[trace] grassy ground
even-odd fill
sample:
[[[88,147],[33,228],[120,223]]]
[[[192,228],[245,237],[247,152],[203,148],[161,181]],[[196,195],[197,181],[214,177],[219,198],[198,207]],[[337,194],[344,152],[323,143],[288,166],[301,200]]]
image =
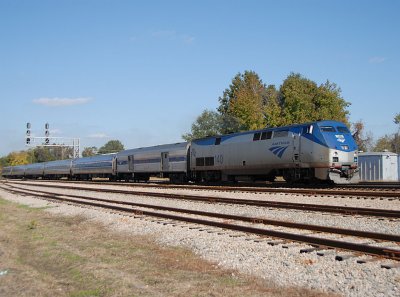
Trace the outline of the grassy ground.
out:
[[[319,293],[296,288],[277,288],[258,279],[232,275],[232,271],[222,270],[207,262],[200,259],[187,250],[179,248],[167,248],[158,246],[152,243],[151,239],[144,237],[129,237],[113,233],[98,224],[88,221],[82,217],[69,217],[53,216],[42,210],[30,208],[5,201],[0,199],[0,296],[71,296],[75,297],[92,296],[323,296]]]

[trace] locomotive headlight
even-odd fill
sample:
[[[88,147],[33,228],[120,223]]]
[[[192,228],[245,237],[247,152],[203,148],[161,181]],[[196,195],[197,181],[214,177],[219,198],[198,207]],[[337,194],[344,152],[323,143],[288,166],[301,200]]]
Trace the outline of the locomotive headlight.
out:
[[[335,163],[335,162],[339,162],[338,152],[336,150],[335,152],[334,150],[333,155],[332,161]]]

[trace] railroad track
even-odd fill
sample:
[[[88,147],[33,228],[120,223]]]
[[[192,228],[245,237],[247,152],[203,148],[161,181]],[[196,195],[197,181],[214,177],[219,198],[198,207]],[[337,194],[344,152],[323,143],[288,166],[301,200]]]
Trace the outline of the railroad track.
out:
[[[371,216],[375,217],[392,218],[396,219],[400,218],[400,211],[387,209],[366,208],[339,206],[312,204],[306,204],[286,202],[271,201],[267,201],[252,199],[222,198],[220,197],[179,194],[128,190],[81,187],[68,185],[56,185],[33,183],[29,183],[24,185],[30,185],[36,187],[54,188],[74,190],[111,193],[154,197],[168,199],[175,199],[214,203],[219,203],[256,206],[261,207],[286,209],[317,212],[332,213],[347,215]]]
[[[121,212],[125,214],[140,216],[150,216],[165,219],[220,228],[227,230],[232,230],[262,236],[266,236],[286,240],[304,243],[314,246],[309,249],[304,249],[300,252],[306,252],[330,249],[336,249],[349,251],[359,254],[365,254],[400,261],[400,250],[398,246],[400,242],[400,236],[396,235],[337,228],[314,225],[302,224],[290,222],[243,216],[200,211],[147,204],[97,198],[80,195],[63,194],[29,189],[27,190],[7,184],[2,184],[0,188],[13,193],[25,195],[31,195],[54,201],[71,203]],[[280,231],[264,228],[271,225],[304,231],[304,230],[338,235],[343,236],[348,236],[377,241],[380,245],[364,244],[356,243],[349,241],[338,240],[289,232]],[[242,222],[255,224],[264,226],[263,228],[240,224],[236,222]],[[394,244],[396,248],[389,247]],[[387,245],[382,248],[382,244]]]
[[[188,184],[184,185],[160,183],[129,183],[105,181],[93,181],[89,183],[93,183],[108,185],[115,185],[131,187],[140,187],[173,188],[197,190],[205,190],[220,191],[237,192],[260,193],[279,193],[290,194],[313,195],[326,195],[348,197],[354,197],[358,198],[363,197],[367,197],[373,199],[379,198],[394,199],[400,199],[400,182],[398,186],[385,186],[385,187],[374,185],[356,185],[327,187],[313,187],[311,186],[299,188],[295,188],[291,187],[287,184],[281,184],[277,186],[273,184],[263,185],[262,187],[258,186],[250,186],[246,185],[240,186],[212,185],[198,185]],[[82,181],[56,180],[57,182],[66,183],[87,183],[89,182]],[[54,180],[39,180],[46,182],[54,182]]]

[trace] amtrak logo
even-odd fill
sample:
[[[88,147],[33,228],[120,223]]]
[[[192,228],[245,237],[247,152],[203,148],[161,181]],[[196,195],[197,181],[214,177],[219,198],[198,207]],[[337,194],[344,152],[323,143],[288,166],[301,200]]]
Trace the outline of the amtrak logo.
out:
[[[336,138],[338,142],[344,143],[345,141],[345,137],[342,135],[335,135]]]
[[[268,149],[270,150],[270,151],[277,156],[277,157],[282,158],[282,156],[285,151],[288,147],[289,146],[274,146]]]

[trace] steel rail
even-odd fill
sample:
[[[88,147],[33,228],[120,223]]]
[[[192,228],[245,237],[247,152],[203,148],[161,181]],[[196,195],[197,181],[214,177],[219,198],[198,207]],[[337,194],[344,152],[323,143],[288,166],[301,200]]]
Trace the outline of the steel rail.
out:
[[[221,203],[245,205],[264,207],[301,210],[306,211],[323,212],[334,213],[350,215],[373,216],[391,218],[400,218],[400,211],[395,210],[391,210],[371,208],[363,208],[339,206],[326,205],[293,203],[289,202],[267,201],[248,199],[241,199],[229,198],[211,197],[191,195],[164,193],[129,190],[101,189],[82,187],[75,187],[60,185],[29,184],[32,186],[51,188],[70,189],[77,190],[112,193],[155,197],[159,198],[180,199],[194,201],[205,201],[213,203]]]
[[[29,189],[23,189],[19,187],[11,186],[13,189],[17,189],[22,193],[31,193],[31,192],[43,194],[47,194],[57,196],[62,196],[79,199],[83,199],[102,202],[110,203],[155,209],[159,210],[190,214],[225,219],[242,221],[246,222],[292,228],[302,229],[320,232],[331,233],[343,235],[348,235],[358,237],[389,241],[398,242],[400,243],[400,236],[396,235],[347,229],[307,224],[296,223],[292,222],[275,220],[263,218],[234,215],[194,210],[170,207],[148,204],[114,200],[99,198],[89,197],[81,195],[64,194],[54,193],[46,191],[41,191]]]
[[[400,250],[389,248],[368,245],[329,239],[313,237],[306,235],[297,234],[273,230],[269,230],[265,229],[222,222],[211,221],[202,219],[180,216],[176,215],[129,208],[113,205],[105,205],[105,204],[66,198],[57,196],[68,196],[70,195],[56,194],[36,194],[36,196],[63,201],[104,208],[140,215],[145,215],[186,222],[204,225],[237,231],[278,238],[315,245],[320,247],[333,248],[352,251],[390,259],[400,261]],[[31,194],[30,190],[23,191],[19,190],[7,189],[0,187],[8,191],[20,193]]]
[[[339,185],[331,187],[317,188],[313,187],[295,188],[289,188],[292,186],[288,184],[270,185],[263,185],[261,188],[259,185],[253,186],[234,186],[218,185],[214,186],[206,185],[194,185],[190,184],[184,185],[159,183],[161,184],[151,184],[141,183],[137,184],[133,183],[125,183],[97,181],[91,181],[95,183],[113,185],[117,185],[134,187],[136,186],[143,187],[184,188],[188,186],[192,189],[205,190],[228,191],[250,192],[263,193],[288,193],[293,194],[316,195],[333,195],[338,196],[342,195],[351,196],[376,197],[393,198],[400,198],[400,183],[398,183],[398,187],[389,188],[373,186],[365,186],[366,189],[362,190],[346,189],[350,187],[356,188],[363,187],[360,185]],[[57,180],[64,183],[67,182],[81,182],[83,181]],[[43,181],[52,181],[50,180],[40,180]]]

